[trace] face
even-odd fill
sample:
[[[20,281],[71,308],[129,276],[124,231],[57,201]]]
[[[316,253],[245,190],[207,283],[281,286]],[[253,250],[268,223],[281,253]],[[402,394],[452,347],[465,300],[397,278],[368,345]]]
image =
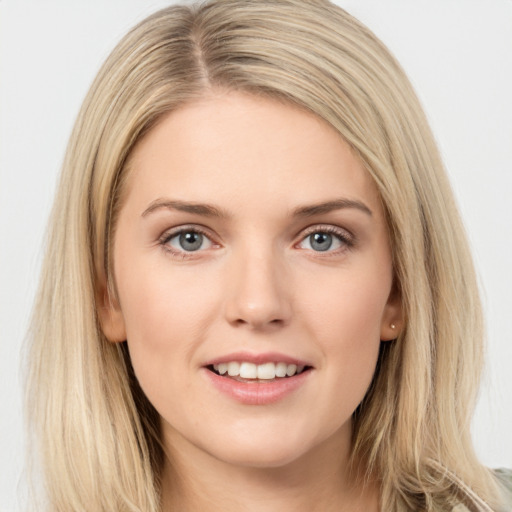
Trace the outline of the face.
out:
[[[400,323],[399,301],[392,296],[392,266],[385,219],[375,185],[359,160],[339,135],[321,119],[290,105],[237,93],[216,93],[167,115],[137,146],[132,156],[129,179],[114,238],[114,274],[118,298],[102,316],[103,331],[112,342],[127,340],[135,373],[145,394],[161,416],[164,441],[171,450],[187,446],[231,464],[274,467],[287,464],[330,443],[350,443],[351,416],[363,398],[374,373],[380,342],[397,336],[391,325]]]

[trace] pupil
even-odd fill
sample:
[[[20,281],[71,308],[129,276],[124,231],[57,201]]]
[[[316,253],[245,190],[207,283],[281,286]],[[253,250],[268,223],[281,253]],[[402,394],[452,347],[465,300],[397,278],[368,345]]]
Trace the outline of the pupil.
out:
[[[194,251],[198,250],[201,246],[203,241],[203,235],[199,233],[193,232],[188,232],[180,234],[179,241],[182,248],[187,251]]]
[[[310,238],[311,247],[317,251],[326,251],[331,247],[332,243],[332,235],[325,233],[314,233]]]

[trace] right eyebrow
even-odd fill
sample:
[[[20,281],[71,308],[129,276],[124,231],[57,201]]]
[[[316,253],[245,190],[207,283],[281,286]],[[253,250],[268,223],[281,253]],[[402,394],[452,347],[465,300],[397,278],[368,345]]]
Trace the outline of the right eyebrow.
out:
[[[150,214],[161,209],[182,211],[188,213],[209,217],[225,218],[229,216],[227,212],[212,205],[204,203],[197,203],[161,198],[160,198],[152,202],[140,216],[145,217]]]

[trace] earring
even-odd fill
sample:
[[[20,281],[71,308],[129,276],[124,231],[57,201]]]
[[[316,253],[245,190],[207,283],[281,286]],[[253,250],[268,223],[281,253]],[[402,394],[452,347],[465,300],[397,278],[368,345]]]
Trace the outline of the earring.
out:
[[[390,328],[394,330],[396,327],[397,326],[393,323],[391,323],[390,326]]]

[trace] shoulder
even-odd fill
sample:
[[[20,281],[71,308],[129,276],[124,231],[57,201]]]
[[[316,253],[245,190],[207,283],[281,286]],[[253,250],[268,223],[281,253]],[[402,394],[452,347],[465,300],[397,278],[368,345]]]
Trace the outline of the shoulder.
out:
[[[505,506],[504,512],[512,510],[512,469],[507,469],[502,468],[494,470],[494,473],[501,487]]]
[[[501,492],[502,508],[497,509],[496,512],[512,512],[512,470],[501,468],[493,471],[493,472],[500,487]],[[470,512],[466,506],[462,504],[459,504],[452,508],[450,512]]]

